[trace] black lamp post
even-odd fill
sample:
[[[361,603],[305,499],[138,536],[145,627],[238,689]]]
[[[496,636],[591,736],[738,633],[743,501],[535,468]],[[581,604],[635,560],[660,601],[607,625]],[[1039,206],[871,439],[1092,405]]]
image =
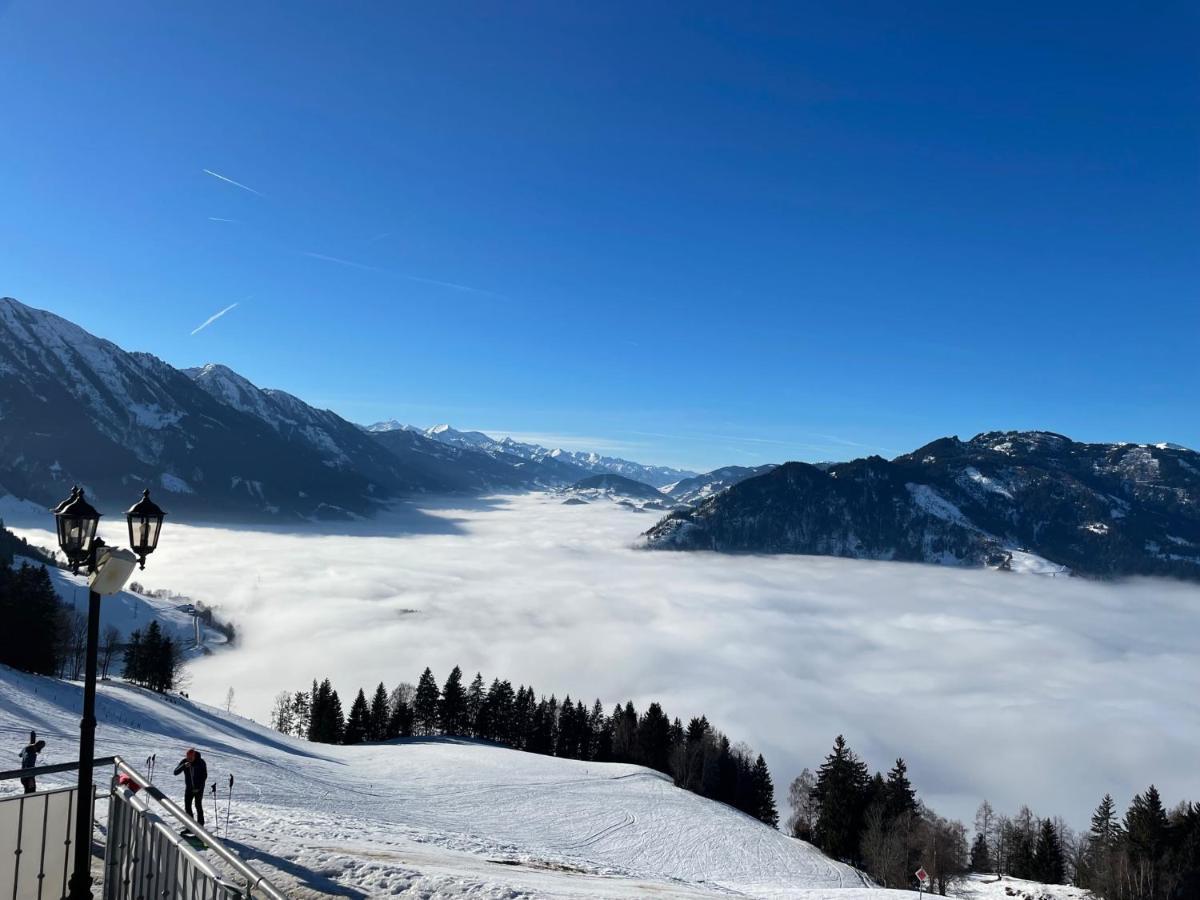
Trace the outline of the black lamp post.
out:
[[[91,843],[94,741],[95,731],[95,699],[100,609],[100,595],[89,582],[89,605],[83,713],[80,726],[79,770],[73,872],[69,884],[69,900],[91,900]],[[101,514],[85,499],[83,490],[75,486],[69,497],[52,510],[55,516],[59,545],[75,573],[84,569],[89,576],[95,576],[106,561],[100,557],[104,542],[95,536]],[[165,513],[151,501],[147,489],[141,500],[126,513],[132,548],[144,568],[145,557],[155,549]]]

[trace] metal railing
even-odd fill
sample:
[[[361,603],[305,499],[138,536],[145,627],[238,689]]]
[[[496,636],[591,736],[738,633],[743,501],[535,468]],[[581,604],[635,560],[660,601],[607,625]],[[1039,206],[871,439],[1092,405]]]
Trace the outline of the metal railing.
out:
[[[79,809],[77,786],[68,786],[0,798],[0,896],[17,900],[60,900],[67,895],[71,869],[75,822]],[[0,781],[33,778],[77,770],[78,762],[2,771]],[[115,757],[94,760],[94,765],[112,764]],[[92,810],[95,802],[93,791]]]
[[[93,766],[113,765],[113,783],[110,791],[103,875],[103,900],[149,900],[153,898],[178,898],[182,900],[286,900],[286,896],[218,840],[119,756],[93,760]],[[77,787],[71,786],[0,798],[0,900],[64,900],[68,894],[76,817],[80,814]],[[35,777],[77,770],[77,762],[0,772],[0,780]],[[177,831],[183,827],[206,846],[203,852],[190,845]],[[117,782],[121,775],[128,776],[124,784]]]
[[[105,863],[104,900],[147,900],[152,897],[177,897],[186,900],[228,900],[232,898],[286,900],[285,896],[261,875],[222,844],[120,757],[116,756]],[[205,845],[227,871],[222,872],[177,833],[150,805],[151,800]],[[137,791],[116,782],[122,774],[138,787]]]
[[[0,890],[15,900],[59,900],[67,896],[71,865],[75,817],[78,813],[77,787],[68,787],[0,798],[0,876]]]

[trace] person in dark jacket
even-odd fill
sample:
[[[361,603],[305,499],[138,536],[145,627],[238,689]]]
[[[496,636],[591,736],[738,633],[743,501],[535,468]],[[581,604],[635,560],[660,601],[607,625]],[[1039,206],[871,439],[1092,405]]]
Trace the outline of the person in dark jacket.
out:
[[[20,751],[21,769],[32,769],[36,767],[38,755],[45,749],[45,740],[32,741]],[[21,783],[26,794],[36,792],[36,779],[32,777],[21,778]],[[36,737],[31,731],[31,738]]]
[[[185,757],[174,769],[174,775],[184,774],[185,780],[185,808],[188,815],[193,817],[200,826],[204,826],[203,796],[205,784],[207,779],[207,765],[200,753],[194,749],[189,749]]]

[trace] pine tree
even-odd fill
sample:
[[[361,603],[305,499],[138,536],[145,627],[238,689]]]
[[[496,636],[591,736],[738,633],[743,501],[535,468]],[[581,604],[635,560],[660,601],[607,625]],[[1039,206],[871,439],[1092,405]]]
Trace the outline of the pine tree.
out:
[[[445,683],[439,702],[438,717],[442,733],[451,736],[460,736],[468,734],[469,730],[467,719],[466,695],[462,683],[462,673],[459,667],[455,665]]]
[[[380,681],[371,700],[369,712],[368,739],[374,741],[381,741],[388,739],[388,723],[390,711],[388,694],[384,685]]]
[[[414,717],[415,729],[422,735],[433,735],[437,733],[438,719],[438,711],[440,692],[430,668],[426,667],[419,680],[414,701]]]
[[[345,744],[358,744],[368,739],[371,719],[369,707],[363,690],[360,688],[355,699],[352,704],[349,716],[347,720],[343,739]]]
[[[755,762],[751,776],[752,814],[761,821],[773,827],[778,827],[778,815],[775,802],[773,782],[763,756],[759,754]]]

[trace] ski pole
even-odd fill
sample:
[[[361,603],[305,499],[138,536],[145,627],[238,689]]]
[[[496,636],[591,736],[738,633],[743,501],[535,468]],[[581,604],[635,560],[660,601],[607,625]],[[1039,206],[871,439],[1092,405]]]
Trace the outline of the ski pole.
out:
[[[229,823],[231,808],[232,791],[234,783],[234,776],[231,772],[229,779],[227,801],[227,811],[225,825],[225,838],[228,839]]]
[[[217,791],[217,785],[215,781],[214,782],[211,789],[212,797],[212,806],[216,817],[214,830],[214,834],[219,833],[220,820],[219,817],[219,809]]]

